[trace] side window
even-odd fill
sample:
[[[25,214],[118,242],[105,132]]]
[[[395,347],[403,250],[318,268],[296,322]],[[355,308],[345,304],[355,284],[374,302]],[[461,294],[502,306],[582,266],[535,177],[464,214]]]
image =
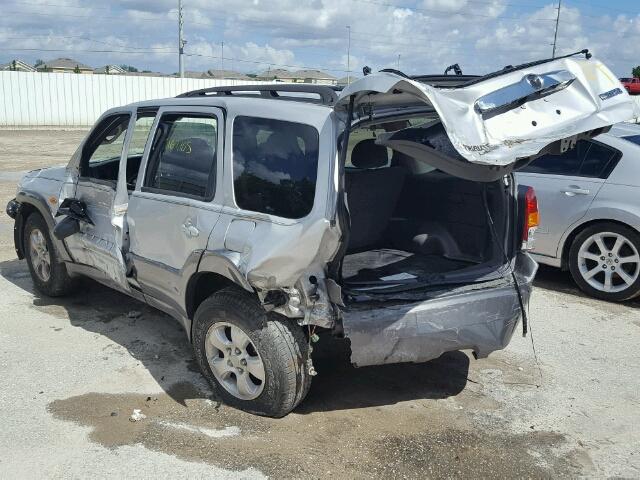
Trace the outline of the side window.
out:
[[[138,113],[132,134],[127,157],[129,158],[142,156],[157,112],[141,112]]]
[[[81,176],[100,180],[113,181],[117,180],[119,167],[119,162],[122,152],[130,115],[115,115],[106,118],[97,126],[92,134],[89,138],[84,148],[81,161]]]
[[[217,136],[218,125],[216,117],[208,115],[166,113],[160,119],[149,157],[149,163],[144,184],[146,190],[206,200],[211,200],[214,195],[216,170]]]
[[[132,132],[127,155],[127,173],[126,177],[128,188],[134,190],[144,151],[157,111],[138,111],[134,127]]]
[[[544,155],[538,158],[521,170],[525,172],[573,176],[578,174],[581,165],[586,151],[588,150],[589,142],[583,141],[579,141],[575,148],[571,149],[560,155]]]
[[[610,172],[610,164],[614,161],[617,151],[602,144],[591,142],[580,169],[579,176],[598,178],[606,178]]]
[[[592,178],[607,178],[615,166],[620,156],[618,151],[601,143],[593,141],[582,140],[577,143],[576,148],[568,151],[561,155],[544,155],[535,160],[520,171],[524,172],[587,177]]]
[[[311,210],[315,194],[318,160],[319,134],[315,128],[304,124],[278,120],[239,116],[234,120],[233,131],[233,166],[235,199],[238,206],[243,209],[294,219],[305,217]]]

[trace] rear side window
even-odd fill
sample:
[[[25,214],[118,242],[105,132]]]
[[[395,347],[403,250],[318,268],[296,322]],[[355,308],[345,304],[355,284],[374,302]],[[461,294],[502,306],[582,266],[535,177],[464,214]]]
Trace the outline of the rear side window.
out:
[[[278,120],[240,116],[235,119],[233,127],[233,166],[235,199],[238,206],[243,209],[294,219],[305,217],[312,210],[315,191],[318,161],[319,136],[316,128],[303,124]]]
[[[544,155],[535,160],[520,171],[524,172],[586,177],[593,178],[607,178],[615,166],[620,156],[618,151],[601,143],[592,141],[580,140],[574,149],[569,150],[561,155]]]
[[[171,114],[163,115],[159,122],[153,142],[145,182],[146,190],[206,200],[213,199],[215,185],[217,144],[217,117],[203,115]]]

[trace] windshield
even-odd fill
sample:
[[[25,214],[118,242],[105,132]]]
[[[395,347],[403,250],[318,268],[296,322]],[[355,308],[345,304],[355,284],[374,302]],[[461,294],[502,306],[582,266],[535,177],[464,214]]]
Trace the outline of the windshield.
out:
[[[625,138],[624,139],[636,144],[636,145],[640,145],[640,135],[634,135],[632,136],[626,136],[621,138]]]

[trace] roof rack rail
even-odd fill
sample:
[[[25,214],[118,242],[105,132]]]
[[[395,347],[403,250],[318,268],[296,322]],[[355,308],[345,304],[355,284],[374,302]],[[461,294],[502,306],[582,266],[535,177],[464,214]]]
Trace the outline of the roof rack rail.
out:
[[[315,103],[326,105],[331,105],[335,104],[337,97],[336,89],[326,85],[296,84],[284,84],[250,85],[244,85],[212,87],[191,91],[179,95],[175,98],[210,96],[235,96],[254,97],[257,95],[251,92],[258,92],[262,98],[266,98],[295,101]],[[300,95],[287,95],[287,93],[296,93],[317,95],[317,98]]]

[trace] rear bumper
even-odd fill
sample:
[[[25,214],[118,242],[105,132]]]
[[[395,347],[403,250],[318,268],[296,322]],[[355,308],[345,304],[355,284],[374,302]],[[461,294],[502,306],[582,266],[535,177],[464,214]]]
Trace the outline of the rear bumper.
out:
[[[479,359],[507,346],[522,316],[520,304],[515,286],[510,282],[504,286],[473,290],[427,301],[405,305],[397,305],[359,311],[345,312],[343,318],[344,331],[351,343],[351,360],[354,365],[361,366],[408,362],[424,362],[438,357],[448,351],[471,349]],[[537,266],[536,262],[526,253],[519,253],[515,262],[515,273],[519,283],[523,302],[527,309]]]

